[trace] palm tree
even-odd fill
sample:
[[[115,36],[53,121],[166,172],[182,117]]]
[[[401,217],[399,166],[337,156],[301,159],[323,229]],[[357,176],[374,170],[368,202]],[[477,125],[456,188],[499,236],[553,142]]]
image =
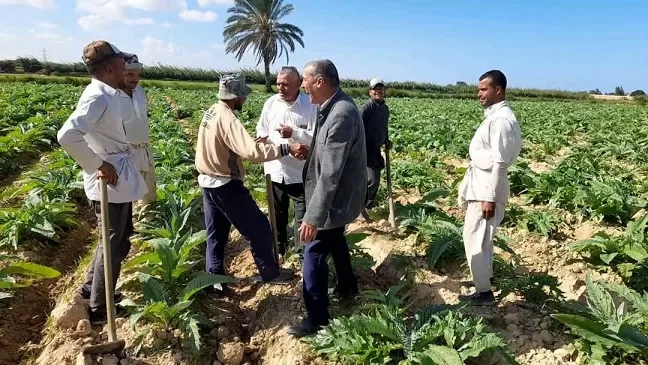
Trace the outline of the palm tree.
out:
[[[226,43],[226,53],[236,53],[236,57],[239,62],[247,50],[251,48],[258,60],[257,65],[263,62],[264,66],[266,86],[266,91],[272,92],[270,74],[270,65],[285,53],[287,64],[289,60],[289,52],[295,52],[295,43],[299,43],[304,48],[302,37],[304,32],[299,28],[291,24],[278,22],[284,17],[293,12],[294,8],[291,4],[283,4],[283,0],[235,0],[235,4],[227,10],[231,15],[227,20],[227,24],[223,31],[224,42]]]

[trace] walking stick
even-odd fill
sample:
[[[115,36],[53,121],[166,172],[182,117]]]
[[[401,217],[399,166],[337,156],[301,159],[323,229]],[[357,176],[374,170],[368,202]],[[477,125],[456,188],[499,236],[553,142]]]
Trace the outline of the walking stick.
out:
[[[101,227],[103,250],[104,273],[107,317],[109,330],[108,335],[109,342],[102,344],[86,347],[82,350],[83,354],[94,354],[109,353],[118,354],[125,348],[125,339],[117,340],[116,327],[115,323],[116,311],[114,303],[113,282],[113,275],[111,253],[111,246],[109,228],[107,185],[105,178],[99,177],[100,185]]]
[[[276,217],[275,215],[274,200],[272,185],[270,174],[265,174],[266,184],[266,193],[270,223],[271,225],[272,236],[274,252],[276,262],[279,263],[279,254],[277,238]]]
[[[390,165],[390,150],[387,148],[385,148],[386,177],[387,184],[387,188],[389,204],[389,222],[393,229],[397,228],[396,227],[394,202],[392,192],[391,168]]]

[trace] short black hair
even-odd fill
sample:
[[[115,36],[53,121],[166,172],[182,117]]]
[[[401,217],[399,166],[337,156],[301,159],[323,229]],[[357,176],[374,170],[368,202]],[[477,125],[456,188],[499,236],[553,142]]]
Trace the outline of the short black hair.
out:
[[[485,79],[490,79],[493,86],[496,87],[498,86],[502,88],[502,90],[506,90],[507,85],[507,81],[506,77],[502,71],[498,70],[490,70],[483,74],[479,79],[479,81],[481,81]]]
[[[332,87],[336,88],[340,86],[340,82],[338,72],[336,67],[333,62],[327,59],[321,59],[308,62],[304,68],[312,67],[312,72],[313,76],[318,77],[323,77]]]

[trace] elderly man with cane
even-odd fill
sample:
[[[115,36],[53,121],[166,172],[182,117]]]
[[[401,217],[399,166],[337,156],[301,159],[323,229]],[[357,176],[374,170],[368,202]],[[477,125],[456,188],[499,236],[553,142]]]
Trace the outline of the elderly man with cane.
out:
[[[103,243],[110,248],[109,253],[112,276],[108,281],[112,283],[111,293],[119,276],[122,261],[127,255],[131,246],[129,238],[133,232],[132,213],[132,202],[141,198],[147,191],[146,185],[133,160],[118,100],[118,90],[124,87],[125,67],[125,59],[133,55],[123,53],[113,45],[104,41],[95,41],[84,47],[82,59],[92,79],[81,96],[76,109],[66,121],[58,132],[58,140],[62,147],[80,166],[83,170],[85,192],[98,219],[98,225],[102,227],[102,216],[108,218],[109,242],[104,242],[100,239],[87,273],[86,280],[80,290],[80,295],[89,302],[89,315],[91,324],[99,325],[107,322],[107,313],[106,296]],[[102,210],[99,178],[104,179],[107,184],[108,213]],[[117,315],[124,313],[122,308],[117,308]],[[115,299],[119,299],[120,295],[116,294]]]
[[[466,212],[463,236],[465,250],[475,289],[474,295],[459,296],[461,300],[480,305],[490,305],[495,303],[495,298],[491,289],[491,281],[493,274],[493,241],[496,230],[502,222],[509,194],[508,168],[515,162],[521,151],[522,142],[520,126],[506,99],[505,95],[507,83],[505,75],[500,70],[491,70],[480,76],[478,88],[479,103],[485,108],[483,121],[477,129],[469,145],[470,165],[459,188],[459,202]]]
[[[365,202],[367,177],[366,162],[365,135],[361,117],[354,101],[340,89],[340,82],[337,69],[331,60],[318,60],[310,62],[305,66],[302,85],[309,94],[311,102],[320,106],[310,151],[304,169],[304,179],[306,199],[306,213],[300,227],[300,240],[305,244],[303,270],[303,294],[307,315],[300,324],[290,327],[287,332],[297,337],[312,335],[329,322],[328,301],[328,274],[327,255],[332,254],[337,278],[335,293],[342,297],[350,297],[359,291],[353,271],[350,254],[345,235],[345,226],[356,219]]]

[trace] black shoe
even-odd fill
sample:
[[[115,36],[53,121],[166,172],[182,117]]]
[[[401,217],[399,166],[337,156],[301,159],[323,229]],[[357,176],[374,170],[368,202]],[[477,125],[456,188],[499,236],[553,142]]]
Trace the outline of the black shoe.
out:
[[[490,291],[484,292],[477,292],[471,295],[460,295],[459,297],[460,301],[470,301],[474,305],[492,305],[496,303],[496,301],[493,292],[489,290]]]
[[[474,287],[474,282],[471,280],[465,280],[460,282],[461,285],[469,288],[472,287]],[[494,280],[494,277],[491,277],[490,280],[492,284]]]
[[[254,276],[252,279],[253,283],[258,284],[264,284],[285,285],[291,284],[294,277],[294,271],[289,269],[280,269],[280,272],[278,276],[272,279],[268,280],[263,280],[261,276]]]
[[[78,291],[78,293],[85,302],[89,304],[91,294],[85,290],[82,289]],[[114,300],[115,304],[121,302],[124,298],[123,294],[121,292],[115,291],[113,295]]]
[[[295,337],[299,338],[307,336],[311,336],[317,333],[322,327],[322,325],[318,325],[313,321],[308,318],[304,318],[299,324],[289,327],[286,332],[291,335]]]
[[[226,297],[230,297],[234,294],[233,293],[232,289],[227,286],[226,284],[215,284],[212,286],[208,287],[205,289],[207,293],[208,296],[214,299],[220,299]]]
[[[107,313],[105,307],[100,309],[92,310],[91,308],[89,311],[89,320],[92,326],[98,326],[103,325],[107,323]],[[127,309],[121,306],[117,305],[115,306],[116,312],[116,318],[123,317],[127,317],[128,313]]]
[[[354,298],[359,294],[359,290],[357,288],[350,290],[341,290],[337,287],[335,288],[329,288],[328,293],[330,295],[338,298],[341,300],[349,300]]]

